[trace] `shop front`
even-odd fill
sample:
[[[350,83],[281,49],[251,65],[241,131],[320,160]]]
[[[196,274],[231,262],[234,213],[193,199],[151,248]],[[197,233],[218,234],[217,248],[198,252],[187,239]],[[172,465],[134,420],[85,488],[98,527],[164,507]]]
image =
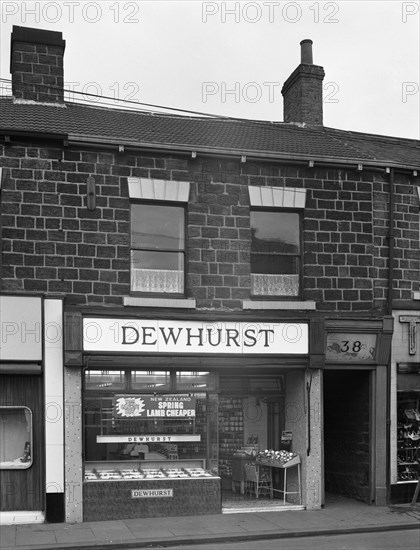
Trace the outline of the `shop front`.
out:
[[[62,521],[64,514],[64,451],[63,447],[62,328],[62,300],[45,300],[40,297],[4,295],[0,297],[1,323],[0,376],[0,492],[1,498],[0,519],[2,523],[54,521]]]
[[[414,310],[394,310],[395,330],[393,342],[391,366],[391,427],[390,450],[390,468],[391,486],[390,499],[392,503],[406,503],[411,501],[420,478],[420,342],[419,335],[420,317]]]
[[[79,506],[84,521],[178,515],[213,514],[257,506],[270,509],[282,507],[311,508],[320,507],[321,458],[320,387],[319,368],[310,369],[309,322],[238,321],[105,317],[70,313],[69,320],[82,328],[79,344],[67,346],[68,372],[81,365],[83,480],[83,489]],[[70,330],[74,337],[79,331]]]

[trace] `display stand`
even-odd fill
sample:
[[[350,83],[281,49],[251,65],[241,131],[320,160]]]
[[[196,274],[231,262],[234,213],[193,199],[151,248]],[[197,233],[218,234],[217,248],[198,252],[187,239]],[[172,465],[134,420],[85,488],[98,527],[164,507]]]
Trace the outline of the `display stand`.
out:
[[[273,499],[272,469],[269,467],[263,466],[263,467],[255,462],[249,462],[245,464],[245,476],[247,485],[247,489],[251,491],[254,490],[256,499],[258,499],[260,495],[261,491],[268,491],[270,498]]]
[[[117,461],[85,462],[85,480],[83,484],[83,516],[85,521],[120,520],[120,519],[209,514],[217,514],[221,512],[221,479],[205,469],[205,459],[183,459],[171,461],[167,460]]]
[[[301,492],[301,476],[300,467],[301,461],[299,456],[297,456],[285,463],[261,459],[256,463],[263,466],[268,466],[272,468],[283,469],[283,489],[273,489],[273,491],[283,493],[283,503],[286,504],[286,499],[287,495],[295,494],[299,494],[299,505],[302,501]],[[298,480],[298,491],[287,491],[287,471],[292,468],[297,466]]]
[[[419,496],[420,490],[420,479],[419,479],[416,486],[413,497],[411,504],[413,505],[416,504],[418,496]]]

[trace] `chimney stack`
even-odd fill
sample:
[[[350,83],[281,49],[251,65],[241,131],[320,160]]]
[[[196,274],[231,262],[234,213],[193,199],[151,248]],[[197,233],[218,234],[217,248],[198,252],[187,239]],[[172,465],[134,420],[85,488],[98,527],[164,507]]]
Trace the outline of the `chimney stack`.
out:
[[[322,82],[325,75],[324,68],[313,64],[312,47],[312,40],[306,39],[301,41],[301,63],[290,76],[283,85],[282,92],[284,100],[284,122],[304,123],[310,125],[323,125],[323,107]]]
[[[65,41],[61,38],[63,33],[38,29],[14,26],[11,38],[11,51],[10,68],[12,76],[12,91],[14,99],[47,103],[64,104],[64,86],[63,61],[65,46]]]

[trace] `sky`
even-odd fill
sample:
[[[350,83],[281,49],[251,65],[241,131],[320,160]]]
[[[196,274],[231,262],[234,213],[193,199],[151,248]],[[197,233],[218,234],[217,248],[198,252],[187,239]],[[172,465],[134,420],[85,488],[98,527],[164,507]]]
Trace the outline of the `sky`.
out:
[[[260,120],[283,121],[282,84],[300,63],[300,40],[313,39],[313,64],[324,66],[324,125],[340,129],[420,139],[420,16],[419,1],[367,0],[362,1],[344,0],[333,2],[302,0],[298,2],[260,1],[223,2],[194,0],[96,1],[81,0],[24,2],[1,0],[0,77],[9,80],[10,38],[13,25],[61,31],[66,42],[64,65],[65,87],[73,91],[109,96],[109,106],[145,109],[143,103],[218,115]],[[79,94],[68,93],[68,99],[97,100]],[[133,103],[117,104],[115,97],[128,100]]]

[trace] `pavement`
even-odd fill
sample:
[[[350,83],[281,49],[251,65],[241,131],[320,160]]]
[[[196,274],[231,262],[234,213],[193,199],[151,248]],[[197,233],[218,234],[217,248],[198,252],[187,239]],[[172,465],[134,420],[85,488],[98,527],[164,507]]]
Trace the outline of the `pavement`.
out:
[[[179,545],[197,546],[206,543],[260,540],[354,533],[418,529],[420,538],[420,503],[413,505],[408,504],[383,507],[376,507],[341,497],[326,503],[321,510],[255,512],[159,518],[144,518],[71,524],[62,524],[2,525],[0,532],[0,550],[18,549],[23,550],[64,549],[110,549],[168,547]]]

